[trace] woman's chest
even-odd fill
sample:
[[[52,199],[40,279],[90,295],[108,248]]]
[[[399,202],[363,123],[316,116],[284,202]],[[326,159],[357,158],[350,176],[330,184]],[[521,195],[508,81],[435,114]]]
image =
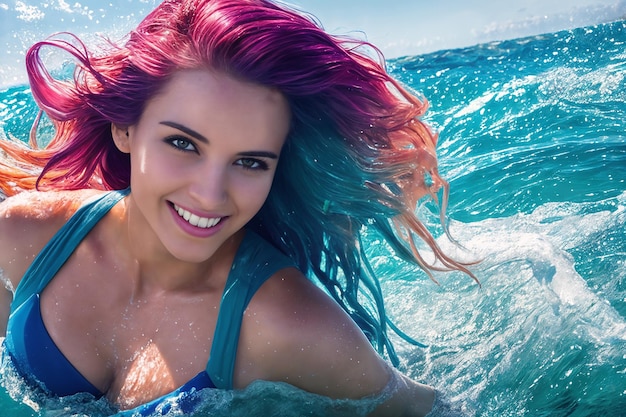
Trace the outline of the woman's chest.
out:
[[[122,272],[113,267],[90,262],[91,268],[86,268],[88,260],[83,258],[78,262],[69,261],[43,292],[41,298],[42,319],[51,338],[63,354],[84,377],[113,401],[125,407],[144,402],[167,393],[187,382],[205,368],[210,354],[221,294],[216,291],[172,295],[165,292],[142,293],[126,282]]]

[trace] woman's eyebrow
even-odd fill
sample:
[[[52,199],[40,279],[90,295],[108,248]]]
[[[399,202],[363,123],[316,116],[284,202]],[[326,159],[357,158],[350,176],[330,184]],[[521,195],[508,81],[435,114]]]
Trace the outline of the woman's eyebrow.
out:
[[[201,134],[197,132],[192,129],[178,123],[170,121],[161,121],[160,124],[174,128],[183,132],[190,136],[191,136],[205,143],[209,143],[208,139]]]
[[[258,157],[274,159],[278,159],[278,155],[276,153],[267,151],[245,151],[247,152],[242,152],[238,153],[239,156],[252,157]]]

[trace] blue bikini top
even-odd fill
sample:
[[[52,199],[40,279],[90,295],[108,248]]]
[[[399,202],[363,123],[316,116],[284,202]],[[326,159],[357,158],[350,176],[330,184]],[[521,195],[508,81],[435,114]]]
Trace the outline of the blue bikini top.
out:
[[[129,189],[106,193],[83,205],[53,237],[36,257],[23,277],[15,292],[5,340],[4,353],[10,356],[17,370],[30,382],[57,396],[65,396],[85,392],[100,398],[103,394],[82,375],[77,370],[58,348],[47,331],[42,319],[40,305],[40,294],[75,250],[78,245],[103,216],[128,193]],[[148,414],[167,398],[195,389],[208,388],[233,389],[233,374],[243,313],[252,297],[261,285],[278,270],[294,266],[294,262],[252,231],[247,230],[237,252],[223,292],[209,359],[205,370],[174,392],[130,411],[136,415]]]

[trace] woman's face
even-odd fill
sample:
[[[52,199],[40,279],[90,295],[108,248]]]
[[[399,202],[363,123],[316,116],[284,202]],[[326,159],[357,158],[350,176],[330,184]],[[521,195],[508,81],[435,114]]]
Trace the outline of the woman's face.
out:
[[[270,190],[280,153],[289,129],[290,113],[288,103],[281,93],[266,87],[238,80],[226,74],[207,70],[187,70],[176,73],[161,92],[149,101],[138,123],[126,129],[113,128],[114,138],[120,150],[131,154],[131,191],[130,204],[137,209],[139,221],[147,224],[146,238],[155,235],[168,252],[181,261],[201,262],[210,258],[225,241],[244,226],[259,210],[264,203]]]

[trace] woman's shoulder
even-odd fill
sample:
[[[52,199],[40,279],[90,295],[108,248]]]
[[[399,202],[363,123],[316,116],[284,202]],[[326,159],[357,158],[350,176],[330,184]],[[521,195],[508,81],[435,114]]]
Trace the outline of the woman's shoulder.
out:
[[[0,203],[0,267],[13,281],[22,275],[24,271],[43,247],[71,216],[85,200],[101,192],[94,190],[77,190],[75,191],[26,191],[10,197]]]
[[[5,199],[0,205],[0,220],[6,225],[10,225],[20,221],[31,222],[36,222],[40,224],[57,221],[66,221],[77,209],[86,200],[102,192],[97,190],[89,189],[79,190],[41,191],[25,191]]]
[[[380,391],[386,384],[389,378],[389,369],[371,345],[363,333],[343,309],[323,290],[294,268],[287,268],[277,272],[260,289],[247,310],[244,325],[245,329],[238,352],[254,356],[243,359],[240,363],[254,364],[256,369],[241,369],[249,378],[286,382],[308,391],[336,398],[360,398]]]
[[[244,386],[256,379],[288,383],[306,391],[337,399],[351,398],[356,399],[370,398],[381,401],[372,415],[389,416],[423,416],[430,410],[434,396],[432,388],[415,382],[392,369],[374,349],[363,333],[345,311],[328,295],[315,284],[293,268],[287,268],[277,272],[259,291],[259,297],[253,298],[244,323],[245,333],[238,349],[238,370],[234,385]]]

